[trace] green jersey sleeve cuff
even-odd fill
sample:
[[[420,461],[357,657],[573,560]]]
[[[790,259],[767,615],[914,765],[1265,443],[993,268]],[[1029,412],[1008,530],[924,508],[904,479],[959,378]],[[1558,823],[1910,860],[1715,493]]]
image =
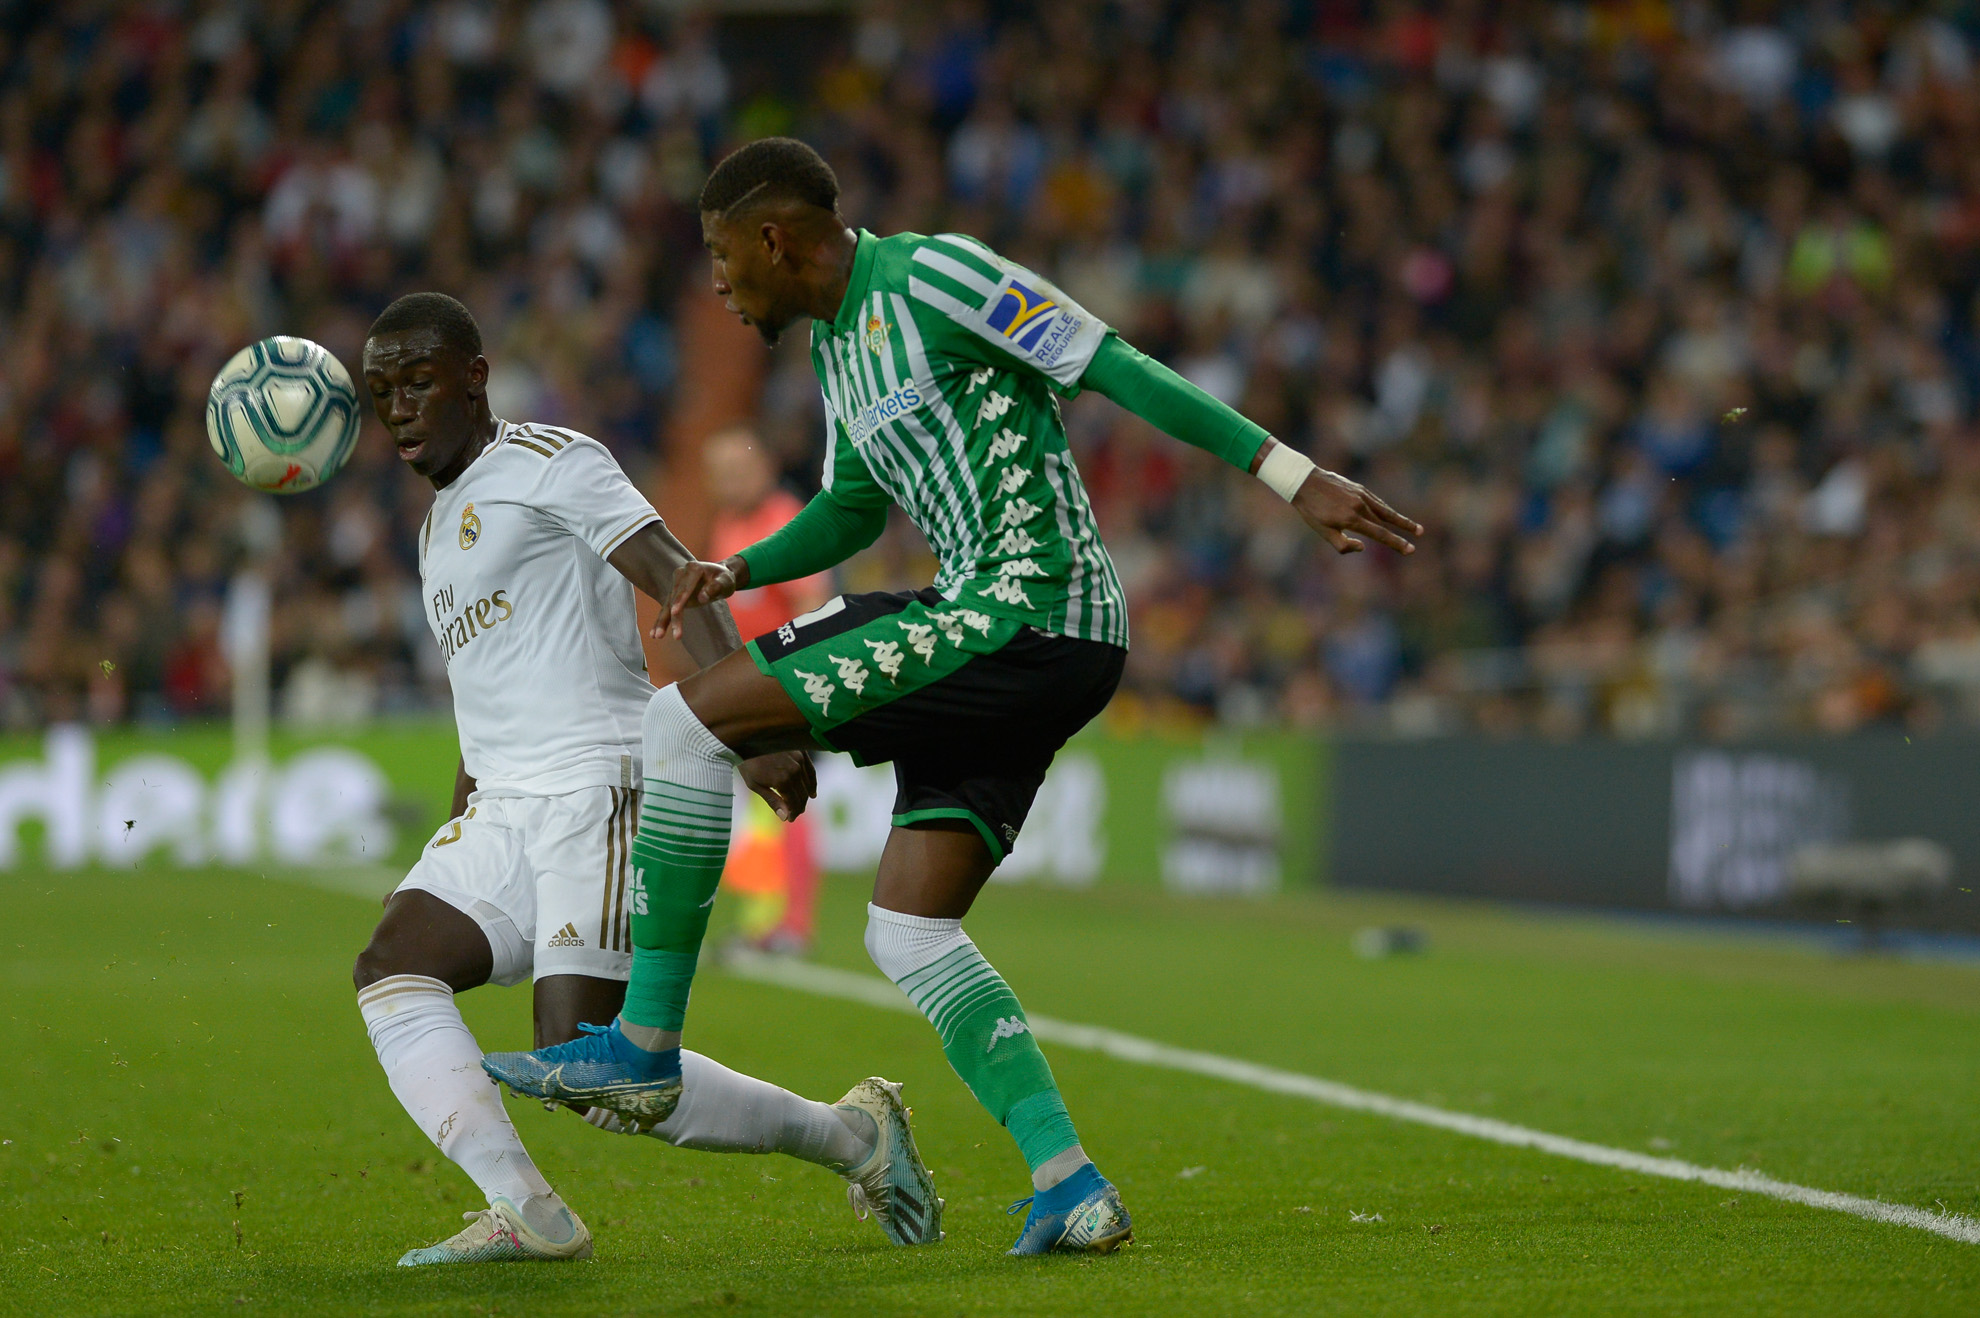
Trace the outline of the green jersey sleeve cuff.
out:
[[[784,527],[738,553],[748,567],[750,588],[799,579],[829,569],[872,544],[886,527],[886,505],[862,506],[844,503],[825,490],[816,496]]]
[[[1237,469],[1246,471],[1270,435],[1264,429],[1159,362],[1139,352],[1110,330],[1081,377],[1080,384],[1111,400],[1175,438],[1216,455]]]

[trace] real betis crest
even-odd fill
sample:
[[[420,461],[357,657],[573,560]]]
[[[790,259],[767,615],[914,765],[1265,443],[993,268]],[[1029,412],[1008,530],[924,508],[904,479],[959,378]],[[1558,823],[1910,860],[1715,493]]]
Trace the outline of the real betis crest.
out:
[[[470,502],[464,507],[459,533],[459,545],[462,550],[468,550],[477,542],[481,532],[481,523],[474,511],[474,505]]]
[[[878,355],[884,352],[890,326],[877,315],[870,315],[866,323],[864,338],[866,345],[874,354]]]

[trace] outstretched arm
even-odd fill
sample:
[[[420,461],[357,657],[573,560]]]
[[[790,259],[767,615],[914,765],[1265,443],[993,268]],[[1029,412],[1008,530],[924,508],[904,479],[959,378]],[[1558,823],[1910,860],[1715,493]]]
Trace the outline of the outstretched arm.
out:
[[[655,520],[632,534],[613,550],[607,561],[636,587],[662,605],[662,620],[652,629],[655,637],[662,635],[677,569],[695,560],[692,555],[661,521]],[[719,608],[700,609],[682,625],[672,630],[697,665],[704,669],[742,646],[742,640],[726,604]]]
[[[656,638],[664,633],[676,571],[695,561],[684,545],[657,519],[641,528],[613,550],[607,561],[633,584],[661,604],[663,613],[651,632]],[[746,785],[764,799],[783,820],[795,819],[816,792],[815,770],[808,753],[791,750],[745,760],[740,767]],[[672,630],[699,666],[705,669],[741,647],[743,642],[726,603],[717,607],[700,609]]]
[[[872,544],[886,527],[886,504],[852,504],[827,489],[819,493],[784,527],[719,564],[704,562],[686,563],[674,580],[670,610],[655,626],[679,637],[703,606],[723,600],[738,590],[793,580],[824,571]]]
[[[1278,442],[1259,426],[1109,332],[1081,377],[1080,385],[1106,397],[1165,432],[1258,477],[1287,500],[1316,532],[1341,553],[1360,552],[1363,535],[1407,555],[1415,548],[1405,536],[1421,536],[1422,526],[1398,513],[1360,484],[1319,468],[1295,450]]]

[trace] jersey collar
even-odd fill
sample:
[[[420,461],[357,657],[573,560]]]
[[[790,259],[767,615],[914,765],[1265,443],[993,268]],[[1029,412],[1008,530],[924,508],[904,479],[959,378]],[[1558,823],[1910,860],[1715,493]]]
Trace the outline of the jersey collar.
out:
[[[858,309],[864,302],[874,260],[877,240],[871,233],[863,229],[856,230],[857,242],[854,259],[849,275],[848,286],[840,307],[832,323],[832,329],[836,332],[857,327]]]

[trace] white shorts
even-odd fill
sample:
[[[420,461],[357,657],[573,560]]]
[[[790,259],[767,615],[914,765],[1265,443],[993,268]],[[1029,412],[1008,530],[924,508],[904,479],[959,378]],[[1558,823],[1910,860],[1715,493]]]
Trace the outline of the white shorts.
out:
[[[630,848],[638,826],[640,791],[600,786],[554,796],[471,796],[465,813],[439,829],[397,890],[426,890],[474,919],[487,937],[493,957],[492,983],[505,986],[552,975],[571,974],[623,981],[630,977],[631,945],[627,904]]]

